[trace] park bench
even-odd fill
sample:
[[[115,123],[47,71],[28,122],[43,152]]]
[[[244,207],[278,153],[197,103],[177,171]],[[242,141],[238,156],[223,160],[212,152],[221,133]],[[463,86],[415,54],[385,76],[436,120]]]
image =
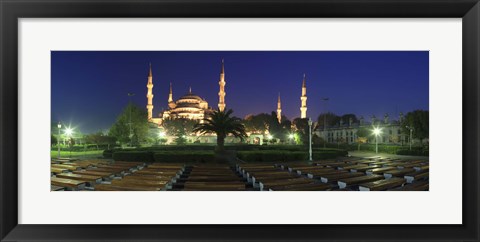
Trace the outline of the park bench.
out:
[[[322,175],[338,174],[345,173],[349,173],[349,171],[345,170],[337,170],[333,168],[324,168],[317,170],[313,171],[309,171],[307,175],[308,178],[321,178]]]
[[[411,168],[404,168],[404,169],[385,171],[384,176],[387,180],[388,179],[394,176],[398,177],[402,177],[402,179],[404,175],[407,174],[414,172],[415,170]]]
[[[217,182],[236,181],[242,181],[239,177],[235,176],[190,176],[186,179],[188,179],[188,181],[197,182],[209,182],[209,181],[213,182]]]
[[[86,175],[95,176],[99,176],[106,180],[112,179],[115,175],[114,173],[110,172],[104,172],[88,170],[84,170],[80,171],[74,171],[71,173],[75,174]]]
[[[61,178],[76,180],[83,181],[89,183],[90,186],[94,186],[96,183],[100,183],[102,181],[102,177],[100,176],[83,175],[77,174],[70,173],[66,174],[57,174],[56,177]]]
[[[429,165],[425,165],[421,166],[416,166],[412,168],[415,169],[417,171],[425,170],[429,170]]]
[[[373,163],[377,162],[378,161],[370,160],[361,160],[356,162],[358,163],[356,164],[368,164],[366,165]]]
[[[311,179],[303,178],[291,178],[293,179],[289,179],[269,180],[263,180],[259,181],[259,184],[260,190],[264,190],[267,188],[277,186],[284,186],[300,184],[310,184],[315,182]]]
[[[389,189],[401,186],[405,183],[405,179],[397,177],[392,177],[394,178],[380,180],[369,182],[362,184],[359,185],[359,190],[362,191],[380,191]]]
[[[268,181],[284,179],[289,179],[298,178],[298,176],[293,174],[288,173],[285,173],[281,174],[265,174],[251,175],[251,181],[252,183],[256,183],[259,181]]]
[[[416,182],[410,183],[398,188],[392,189],[392,191],[428,191],[429,189],[429,182],[427,181],[418,181]]]
[[[182,190],[189,191],[242,191],[246,189],[245,184],[243,183],[221,183],[203,182],[205,183],[197,182],[185,182],[184,185],[184,189]]]
[[[159,181],[170,181],[175,177],[171,176],[158,176],[152,175],[154,176],[135,175],[127,175],[129,176],[125,176],[121,179],[126,180],[142,180]]]
[[[318,183],[315,183],[311,184],[299,184],[293,185],[277,186],[273,186],[268,189],[271,191],[327,191],[332,189],[333,187],[332,185],[323,183],[319,184]]]
[[[380,168],[375,168],[367,170],[364,172],[368,175],[375,174],[383,174],[385,172],[394,170],[398,170],[398,168],[394,167],[384,167]]]
[[[121,177],[125,175],[125,171],[116,169],[100,168],[93,168],[91,169],[84,170],[86,171],[97,172],[101,172],[113,174],[113,176]]]
[[[365,165],[365,164],[362,166],[350,169],[351,172],[367,172],[365,171],[370,170],[376,168],[381,168],[381,166],[377,165],[372,165],[374,166]]]
[[[339,166],[338,169],[339,170],[350,170],[358,168],[367,168],[370,166],[362,164],[358,165],[357,164],[355,165],[347,164],[343,166]]]
[[[52,159],[52,161],[61,163],[66,162],[70,162],[78,160],[77,158],[56,158]]]
[[[55,174],[65,173],[69,171],[68,170],[63,168],[57,168],[51,167],[51,173],[52,175]]]
[[[85,186],[86,182],[82,181],[54,177],[51,177],[51,185],[59,186],[60,187],[64,187],[68,189],[69,190],[81,190],[85,188]]]
[[[95,187],[95,191],[161,191],[162,189],[156,187],[146,186],[139,186],[131,184],[112,185],[108,184],[100,184]]]
[[[62,163],[62,165],[77,166],[75,167],[86,168],[92,166],[91,164],[77,162],[73,163],[75,162],[64,162],[66,163]]]
[[[145,180],[141,179],[129,178],[130,179],[112,180],[111,183],[113,185],[126,185],[124,184],[131,185],[146,186],[150,186],[159,188],[163,188],[171,181],[169,180],[165,181],[157,180]]]
[[[155,164],[155,163],[147,166],[148,168],[153,169],[158,169],[167,171],[168,170],[184,170],[184,167],[186,166],[174,165],[169,165]]]
[[[338,181],[340,179],[355,177],[359,176],[363,176],[365,174],[358,172],[345,172],[343,173],[337,173],[325,174],[320,176],[323,183],[334,182]]]
[[[51,186],[51,191],[65,191],[65,187],[58,186],[52,185]]]
[[[143,169],[138,171],[137,171],[133,174],[140,175],[148,175],[165,176],[170,176],[168,175],[175,176],[177,175],[181,172],[179,171],[172,171],[174,170],[166,171],[162,171],[150,169]]]
[[[388,161],[377,161],[379,162],[373,162],[368,164],[371,166],[377,165],[380,166],[388,166],[394,162]]]
[[[429,175],[429,170],[427,169],[425,170],[421,170],[413,172],[414,173],[405,174],[404,178],[406,179],[407,183],[412,183],[412,182],[424,179],[428,179]]]
[[[356,185],[363,183],[370,182],[378,180],[384,179],[384,177],[380,175],[376,175],[375,174],[371,175],[363,175],[354,177],[346,178],[342,178],[338,179],[337,183],[340,189]]]
[[[415,160],[417,161],[413,161],[405,162],[405,164],[398,166],[401,168],[412,168],[418,166],[425,165],[423,164],[428,164],[428,161],[424,160]]]
[[[345,162],[341,161],[337,161],[333,162],[319,162],[313,163],[317,166],[326,167],[336,167],[341,166],[346,164]]]
[[[80,167],[76,166],[67,165],[59,164],[55,164],[51,165],[51,167],[56,168],[62,168],[68,170],[73,171],[81,169]]]

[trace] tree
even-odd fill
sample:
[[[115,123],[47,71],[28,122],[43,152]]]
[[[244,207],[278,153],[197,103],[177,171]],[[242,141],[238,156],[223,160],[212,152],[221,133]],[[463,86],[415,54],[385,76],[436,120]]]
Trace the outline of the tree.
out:
[[[271,122],[271,115],[264,113],[259,113],[261,114],[253,115],[251,114],[246,116],[243,122],[245,126],[246,131],[254,133],[265,133],[265,131],[269,129],[269,126]]]
[[[205,122],[196,124],[192,132],[200,132],[201,134],[208,133],[216,133],[217,137],[217,145],[216,149],[219,153],[225,151],[224,146],[226,136],[230,134],[234,136],[243,140],[247,135],[245,131],[245,126],[242,124],[241,119],[231,116],[233,112],[230,108],[229,110],[225,111],[221,111],[217,110],[215,111],[203,120]]]
[[[359,121],[356,116],[355,114],[345,114],[343,115],[339,118],[345,122],[343,123],[349,124],[350,118],[352,121],[352,123],[358,123]]]
[[[317,121],[319,125],[324,126],[325,122],[325,118],[326,119],[327,127],[336,125],[340,120],[342,118],[335,114],[330,112],[326,113],[323,113],[318,116]],[[347,121],[348,123],[348,120]]]
[[[415,110],[415,111],[407,113],[402,123],[402,132],[405,134],[409,135],[410,133],[410,128],[413,128],[413,138],[421,140],[425,139],[429,137],[429,111],[423,110]]]
[[[174,141],[176,144],[180,145],[185,144],[187,140],[186,140],[185,136],[190,135],[194,132],[193,129],[194,127],[198,122],[194,120],[182,118],[177,118],[173,119],[172,118],[164,120],[163,125],[164,128],[167,134],[176,137]]]
[[[147,139],[148,129],[147,112],[145,109],[138,106],[134,104],[128,104],[122,112],[117,118],[116,122],[112,126],[109,131],[109,136],[112,136],[122,143],[127,143],[131,142],[136,145],[143,142]],[[132,137],[130,137],[130,114],[131,116],[131,121]]]
[[[52,134],[51,135],[51,146],[57,145],[58,141],[56,137]]]
[[[85,142],[89,144],[93,144],[96,145],[97,149],[99,149],[99,145],[105,145],[109,146],[107,148],[108,150],[110,147],[110,145],[115,145],[116,143],[116,138],[112,136],[110,136],[103,134],[104,133],[100,131],[95,133],[89,134],[84,136],[85,138]]]
[[[296,130],[297,135],[295,138],[296,143],[299,144],[299,143],[304,144],[308,144],[308,140],[309,138],[308,133],[309,135],[309,130],[308,119],[304,118],[295,118],[293,121],[293,125],[295,132]]]
[[[182,118],[170,118],[164,120],[162,126],[164,127],[165,131],[168,135],[174,136],[185,135],[189,135],[193,133],[193,129],[194,127],[198,122],[194,120]]]
[[[357,136],[358,150],[360,150],[360,145],[367,142],[368,141],[368,137],[371,135],[371,131],[368,130],[368,129],[361,127],[363,128],[359,128],[356,133]]]

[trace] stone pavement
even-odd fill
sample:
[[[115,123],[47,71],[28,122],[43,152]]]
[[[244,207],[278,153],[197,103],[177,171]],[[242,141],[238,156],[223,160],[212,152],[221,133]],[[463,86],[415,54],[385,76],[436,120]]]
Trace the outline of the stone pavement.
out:
[[[409,159],[429,160],[429,157],[427,156],[417,156],[399,155],[383,153],[380,153],[376,154],[375,152],[357,151],[350,151],[347,153],[351,156],[358,157],[369,157],[378,156],[390,158]]]

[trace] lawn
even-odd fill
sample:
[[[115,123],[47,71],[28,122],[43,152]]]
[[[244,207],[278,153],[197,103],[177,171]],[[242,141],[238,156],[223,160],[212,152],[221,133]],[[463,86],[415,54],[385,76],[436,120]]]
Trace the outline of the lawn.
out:
[[[103,150],[97,150],[79,151],[73,151],[71,152],[67,150],[63,151],[63,150],[59,153],[61,153],[61,157],[74,157],[78,158],[85,157],[93,157],[102,156],[103,152]],[[51,156],[52,158],[56,158],[58,155],[58,151],[51,151]]]

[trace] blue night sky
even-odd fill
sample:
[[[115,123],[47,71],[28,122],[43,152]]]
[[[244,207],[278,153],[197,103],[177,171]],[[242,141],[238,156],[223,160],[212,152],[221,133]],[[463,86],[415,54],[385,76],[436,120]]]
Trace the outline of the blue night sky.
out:
[[[227,108],[234,109],[234,115],[243,118],[246,114],[269,113],[276,110],[277,96],[281,93],[283,114],[291,120],[300,116],[300,100],[303,72],[307,78],[307,115],[316,120],[319,114],[325,111],[325,104],[320,98],[328,97],[327,111],[340,115],[352,112],[358,116],[362,115],[369,121],[372,114],[382,118],[386,112],[396,121],[399,112],[407,113],[416,109],[429,110],[429,51],[222,51],[52,51],[52,122],[70,123],[85,133],[108,129],[128,102],[127,92],[136,93],[132,101],[142,107],[146,106],[147,77],[149,62],[152,64],[154,88],[154,117],[158,115],[167,105],[169,83],[172,82],[174,100],[187,93],[191,85],[193,93],[205,98],[212,107],[217,108],[221,59],[225,58],[226,96]]]

